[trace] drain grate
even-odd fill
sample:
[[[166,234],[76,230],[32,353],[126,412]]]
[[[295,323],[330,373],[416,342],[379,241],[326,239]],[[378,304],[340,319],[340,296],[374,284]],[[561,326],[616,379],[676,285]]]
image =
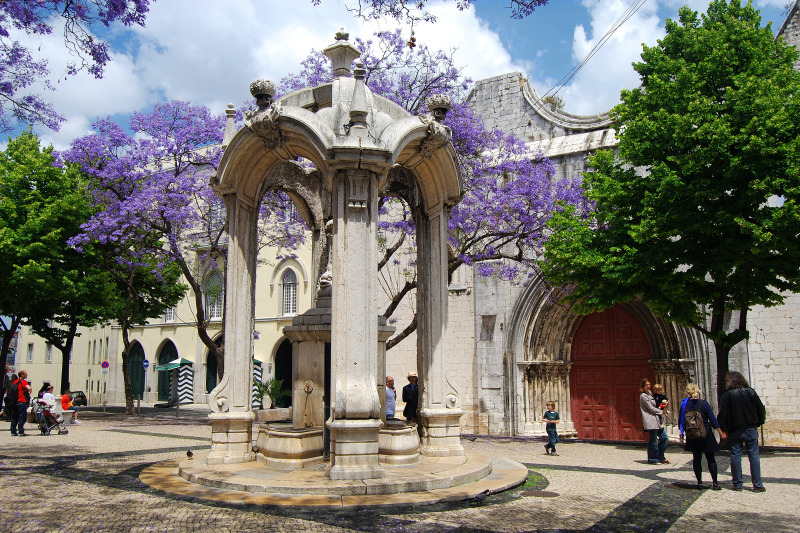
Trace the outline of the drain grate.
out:
[[[560,496],[560,494],[554,492],[541,490],[526,490],[521,493],[522,497],[523,496],[551,498]]]

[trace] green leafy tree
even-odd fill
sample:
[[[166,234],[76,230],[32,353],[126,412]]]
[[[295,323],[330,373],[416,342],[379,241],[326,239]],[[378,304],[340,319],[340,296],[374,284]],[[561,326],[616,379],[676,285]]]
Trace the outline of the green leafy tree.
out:
[[[749,5],[719,0],[710,4],[707,14],[701,16],[686,7],[680,9],[679,22],[667,20],[667,35],[653,47],[644,47],[642,61],[633,65],[642,78],[639,89],[622,91],[621,102],[612,112],[620,136],[618,160],[610,151],[593,156],[585,182],[589,211],[569,208],[554,218],[541,269],[552,284],[569,287],[566,300],[574,302],[577,312],[590,313],[639,296],[659,316],[703,332],[715,345],[718,391],[722,391],[731,348],[748,337],[747,314],[752,305],[773,306],[783,302],[785,292],[800,290],[800,149],[800,75],[792,68],[798,52],[780,40],[775,41],[770,27],[760,27],[760,14]],[[730,320],[732,310],[738,310],[738,320]]]
[[[92,211],[86,195],[83,179],[76,168],[55,167],[52,147],[41,149],[38,137],[30,132],[23,132],[18,138],[9,140],[8,148],[0,154],[0,242],[3,252],[0,256],[0,313],[10,317],[9,326],[4,329],[3,348],[0,359],[3,369],[7,359],[8,343],[19,325],[26,324],[60,350],[65,364],[62,376],[62,387],[68,384],[69,355],[78,325],[90,326],[97,323],[96,308],[103,301],[104,281],[96,277],[92,262],[66,246],[66,240],[79,231],[80,224],[87,221]],[[63,330],[56,324],[65,325]]]

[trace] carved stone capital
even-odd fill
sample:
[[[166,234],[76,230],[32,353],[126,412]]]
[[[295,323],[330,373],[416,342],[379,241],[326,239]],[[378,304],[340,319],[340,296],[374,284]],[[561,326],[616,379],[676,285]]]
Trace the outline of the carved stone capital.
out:
[[[274,102],[266,108],[260,108],[254,112],[247,112],[245,115],[245,125],[251,131],[263,139],[265,146],[268,150],[274,150],[280,147],[281,143],[281,132],[278,124],[278,120],[282,112],[282,108],[279,102]]]
[[[420,154],[424,159],[428,159],[438,150],[451,141],[452,137],[452,130],[437,120],[433,114],[420,116],[420,120],[428,126],[428,136],[421,142],[419,150]]]

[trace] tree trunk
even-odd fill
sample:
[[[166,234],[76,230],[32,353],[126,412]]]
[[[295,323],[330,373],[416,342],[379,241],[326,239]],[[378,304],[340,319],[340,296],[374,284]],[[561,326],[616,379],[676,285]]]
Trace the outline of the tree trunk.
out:
[[[76,335],[78,324],[77,318],[73,318],[69,326],[68,336],[66,337],[63,345],[59,345],[58,347],[62,355],[62,368],[59,393],[69,388],[71,391],[70,376],[70,356],[74,343],[74,339]]]
[[[131,415],[135,414],[134,410],[132,386],[130,376],[130,363],[129,359],[130,349],[130,342],[128,332],[128,326],[126,322],[122,327],[123,349],[122,354],[122,367],[125,396],[125,403],[126,407],[125,411],[126,415]]]
[[[715,342],[714,344],[716,353],[717,389],[717,401],[718,403],[725,391],[726,386],[725,378],[729,370],[729,355],[731,348],[726,342]]]
[[[4,376],[6,367],[8,354],[10,350],[10,345],[21,321],[20,317],[11,317],[9,327],[3,332],[2,347],[0,350],[0,367],[3,371]]]

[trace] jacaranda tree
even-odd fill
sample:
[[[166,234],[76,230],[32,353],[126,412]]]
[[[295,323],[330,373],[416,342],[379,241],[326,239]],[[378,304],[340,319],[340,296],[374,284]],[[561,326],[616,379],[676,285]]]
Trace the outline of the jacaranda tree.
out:
[[[586,174],[587,198],[597,205],[591,219],[576,210],[567,210],[553,218],[553,236],[549,239],[542,269],[553,283],[573,286],[569,298],[582,313],[601,310],[639,296],[654,313],[704,333],[715,345],[719,394],[723,393],[730,349],[748,337],[747,314],[753,305],[772,306],[783,303],[785,292],[800,290],[800,76],[793,66],[798,51],[775,38],[769,26],[762,28],[760,14],[749,4],[743,7],[738,0],[715,0],[704,16],[682,7],[678,21],[667,20],[667,34],[656,46],[643,48],[642,61],[633,65],[641,77],[641,88],[621,92],[622,102],[612,112],[620,136],[618,160],[609,152],[598,153],[591,161],[592,172]],[[738,319],[727,325],[731,310],[738,310]]]
[[[408,47],[399,30],[378,33],[373,41],[356,40],[366,72],[365,81],[372,91],[392,100],[413,114],[427,113],[427,98],[436,94],[447,94],[455,104],[444,122],[452,129],[454,145],[464,172],[465,199],[452,209],[449,226],[450,246],[448,269],[450,275],[463,264],[474,265],[478,274],[484,276],[496,275],[513,282],[526,280],[546,237],[545,226],[556,207],[583,202],[578,179],[554,180],[552,163],[538,154],[530,154],[523,142],[511,135],[486,129],[479,117],[465,100],[471,82],[454,63],[451,53],[430,50],[426,45]],[[417,282],[414,270],[413,222],[409,209],[387,198],[382,212],[389,215],[378,224],[382,234],[381,245],[384,252],[379,264],[381,283],[390,301],[383,315],[390,318],[401,302],[417,288]],[[313,52],[304,62],[301,74],[288,76],[280,82],[284,91],[328,82],[331,78],[331,69],[327,58],[319,52]],[[391,348],[415,330],[417,321],[413,319],[386,345]],[[405,258],[392,257],[404,253]]]
[[[158,271],[172,264],[177,265],[191,291],[196,326],[200,339],[217,360],[220,378],[224,370],[223,346],[218,346],[208,333],[210,318],[206,310],[207,298],[205,280],[208,274],[224,265],[227,244],[225,211],[222,202],[209,187],[209,178],[216,169],[221,156],[224,119],[203,107],[196,107],[184,102],[175,101],[155,105],[150,113],[134,113],[129,121],[130,135],[119,125],[106,118],[94,124],[95,133],[74,141],[70,150],[61,154],[65,161],[79,164],[90,177],[96,204],[102,209],[83,226],[83,233],[71,243],[76,246],[94,242],[120,247],[119,261],[155,266]],[[292,250],[303,242],[305,228],[298,217],[275,216],[274,210],[284,211],[289,198],[274,194],[262,201],[262,218],[272,221],[260,235],[260,245]],[[224,298],[224,294],[213,294],[211,298]]]
[[[39,42],[35,37],[50,34],[54,31],[63,32],[65,46],[76,60],[65,67],[64,75],[71,76],[85,69],[97,78],[102,78],[104,68],[110,60],[108,45],[91,33],[93,29],[117,23],[127,26],[136,25],[144,26],[146,16],[149,10],[150,0],[5,0],[0,3],[0,131],[10,131],[18,124],[43,124],[56,131],[64,119],[50,104],[37,93],[36,89],[55,90],[48,78],[50,70],[47,60],[35,60],[28,43]],[[21,32],[34,39],[22,39]]]

